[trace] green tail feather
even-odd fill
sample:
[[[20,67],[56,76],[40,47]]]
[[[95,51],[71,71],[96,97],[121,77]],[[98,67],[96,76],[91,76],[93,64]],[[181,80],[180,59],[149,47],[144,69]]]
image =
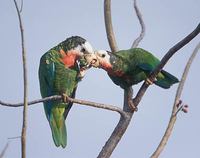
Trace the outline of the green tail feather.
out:
[[[58,118],[57,118],[52,114],[51,116],[50,114],[50,118],[49,121],[52,133],[52,136],[55,144],[58,148],[60,145],[64,148],[66,147],[67,143],[67,133],[65,124],[65,120],[63,116],[61,116]]]
[[[174,84],[180,81],[174,76],[167,72],[163,70],[162,69],[161,74],[158,75],[157,80],[156,82],[155,80],[155,84],[163,88],[168,89],[169,88]],[[163,77],[158,77],[161,76]]]

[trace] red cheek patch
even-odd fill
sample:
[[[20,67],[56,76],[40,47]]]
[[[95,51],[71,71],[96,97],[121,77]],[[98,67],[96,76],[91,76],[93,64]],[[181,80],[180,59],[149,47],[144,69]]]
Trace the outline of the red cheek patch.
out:
[[[76,63],[77,56],[77,52],[73,50],[71,51],[66,52],[68,53],[64,52],[65,51],[61,49],[60,52],[61,56],[61,60],[60,58],[61,62],[65,65],[65,67],[69,68],[74,66]]]

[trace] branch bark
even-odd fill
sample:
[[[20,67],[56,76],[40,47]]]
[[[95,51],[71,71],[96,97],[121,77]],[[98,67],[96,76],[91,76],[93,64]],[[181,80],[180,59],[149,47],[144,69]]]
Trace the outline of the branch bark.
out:
[[[164,149],[167,143],[169,138],[172,133],[173,128],[177,118],[177,109],[178,111],[177,105],[180,99],[183,89],[186,79],[192,63],[196,55],[200,48],[200,43],[198,43],[198,44],[195,48],[186,65],[184,71],[182,75],[181,80],[177,89],[177,90],[174,102],[173,108],[168,126],[163,137],[154,153],[152,154],[151,158],[158,158],[161,153]]]
[[[104,0],[104,15],[105,25],[107,36],[107,37],[110,47],[113,53],[114,52],[118,51],[118,48],[114,33],[112,24],[111,9],[111,0]]]
[[[16,0],[14,0],[14,2],[16,9],[18,17],[20,30],[21,34],[21,40],[22,52],[23,68],[23,72],[24,88],[24,103],[23,116],[22,133],[21,142],[22,158],[26,158],[26,137],[27,121],[27,112],[28,102],[27,98],[28,94],[28,89],[27,72],[26,55],[24,43],[24,31],[21,17],[19,8],[18,7]]]
[[[123,109],[126,114],[126,117],[120,117],[120,119],[114,130],[104,146],[99,154],[97,158],[109,158],[117,145],[121,139],[127,128],[131,120],[133,114],[129,108],[128,103],[128,96],[133,94],[132,93],[132,90],[125,90],[124,93],[124,107]],[[130,92],[131,94],[129,94]]]

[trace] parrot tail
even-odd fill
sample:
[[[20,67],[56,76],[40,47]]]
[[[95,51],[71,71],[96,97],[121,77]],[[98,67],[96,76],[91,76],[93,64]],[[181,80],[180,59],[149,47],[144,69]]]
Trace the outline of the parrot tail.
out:
[[[177,78],[166,71],[164,70],[160,70],[162,71],[158,74],[157,81],[155,81],[155,84],[158,85],[158,86],[163,88],[166,89],[170,88],[173,84],[178,83],[179,81]]]
[[[51,114],[49,120],[50,128],[51,126],[52,136],[55,144],[58,148],[60,145],[64,148],[66,147],[67,143],[67,133],[66,129],[65,120],[63,115],[60,116],[58,113],[59,112],[59,108],[55,108],[54,111],[55,109],[54,113]]]

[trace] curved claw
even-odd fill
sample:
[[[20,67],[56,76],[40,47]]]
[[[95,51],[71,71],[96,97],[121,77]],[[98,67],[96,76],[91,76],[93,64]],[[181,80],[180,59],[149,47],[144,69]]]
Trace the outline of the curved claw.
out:
[[[63,102],[66,103],[68,102],[68,95],[64,93],[62,95]]]

